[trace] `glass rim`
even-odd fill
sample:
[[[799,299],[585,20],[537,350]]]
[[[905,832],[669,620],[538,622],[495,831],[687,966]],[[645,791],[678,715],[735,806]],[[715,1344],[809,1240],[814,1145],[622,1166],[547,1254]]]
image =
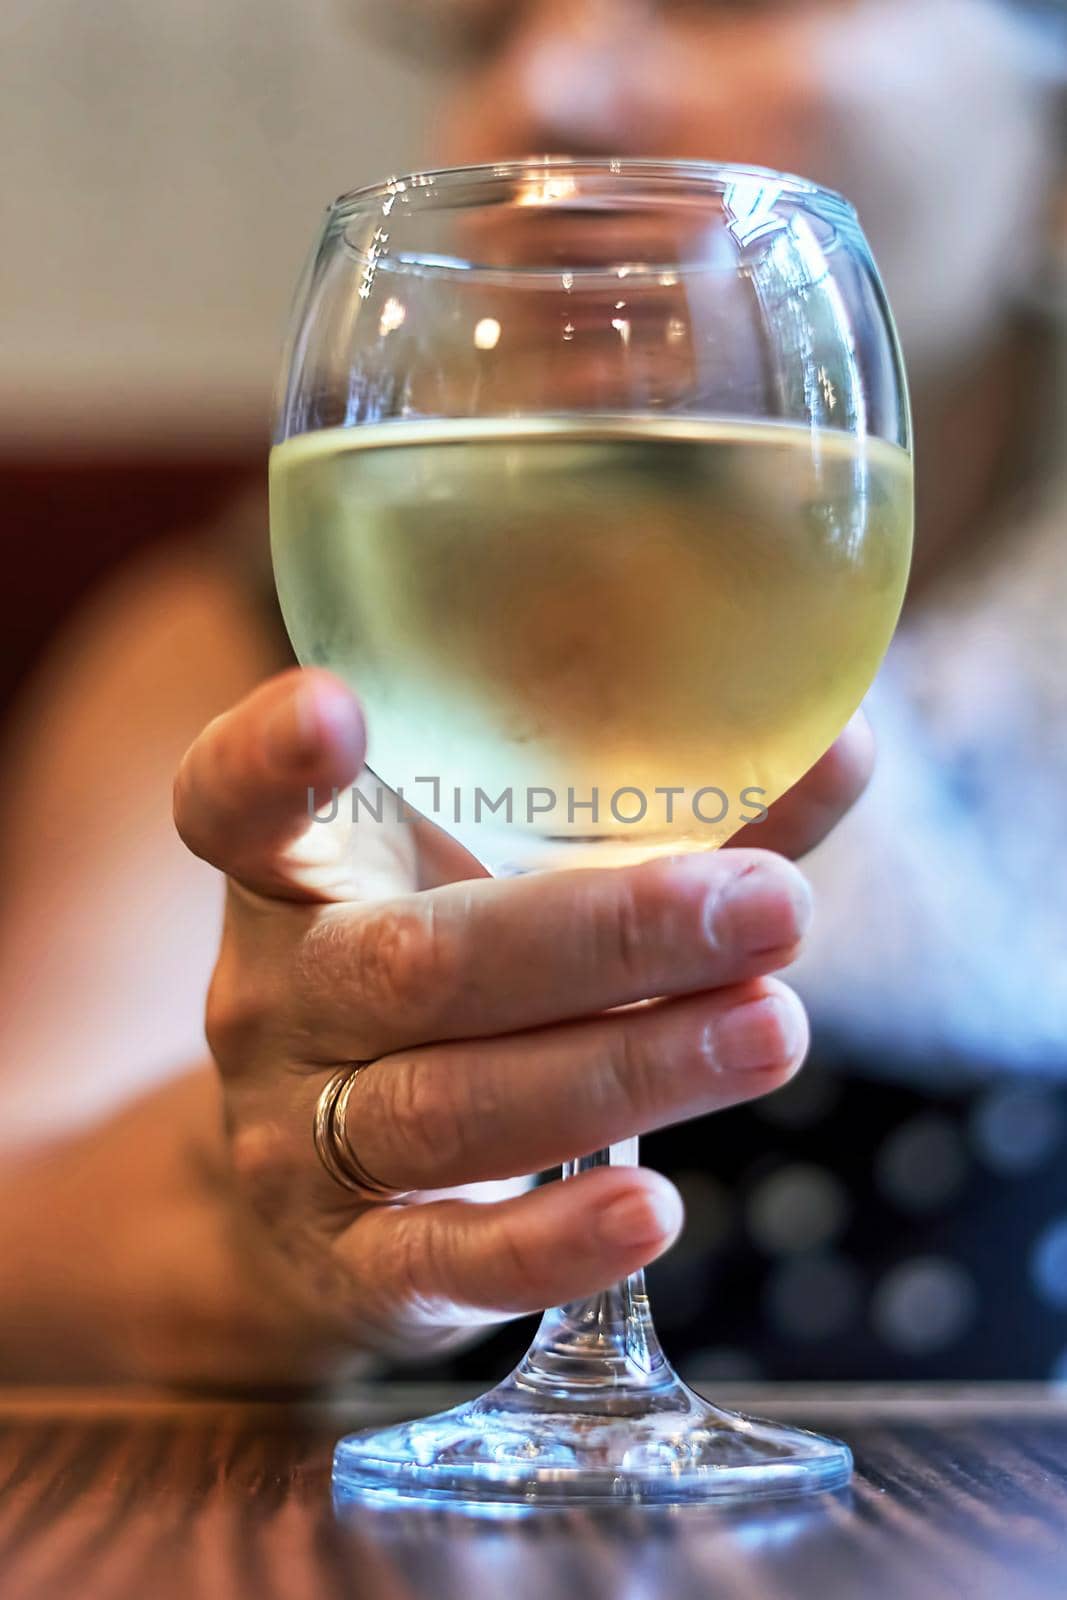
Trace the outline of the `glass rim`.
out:
[[[618,182],[624,195],[627,182],[660,191],[665,199],[695,190],[698,197],[726,196],[733,185],[746,182],[773,186],[776,192],[765,211],[771,211],[783,194],[818,217],[836,233],[837,224],[843,224],[847,233],[860,228],[856,210],[842,194],[801,176],[751,164],[682,159],[628,158],[576,158],[550,155],[418,171],[348,191],[328,205],[325,227],[339,232],[345,247],[368,269],[431,275],[461,273],[470,279],[506,282],[559,283],[560,272],[584,282],[624,274],[639,278],[710,270],[708,262],[677,257],[661,262],[621,257],[594,265],[573,263],[490,265],[458,257],[387,250],[388,219],[398,201],[407,204],[413,197],[428,211],[447,208],[449,194],[467,192],[466,206],[477,208],[480,187],[488,196],[501,184],[564,182],[568,179]],[[348,225],[360,219],[379,224],[369,249],[348,236]],[[575,196],[547,191],[542,202],[546,205],[563,204]]]
[[[644,179],[666,183],[682,181],[705,184],[711,192],[719,192],[732,181],[751,179],[770,181],[799,198],[815,199],[856,218],[855,206],[841,193],[800,175],[752,164],[681,158],[575,158],[559,155],[544,155],[449,167],[419,169],[343,192],[327,206],[329,216],[348,215],[390,205],[399,195],[418,190],[458,187],[462,184],[503,182],[555,173],[591,177]]]

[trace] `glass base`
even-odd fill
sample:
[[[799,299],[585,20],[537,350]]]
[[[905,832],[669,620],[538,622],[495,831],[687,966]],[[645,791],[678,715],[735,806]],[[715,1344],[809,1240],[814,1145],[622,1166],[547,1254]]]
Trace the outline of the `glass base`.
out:
[[[853,1457],[845,1444],[801,1430],[716,1409],[681,1382],[672,1371],[661,1372],[654,1392],[602,1389],[586,1394],[552,1394],[524,1381],[523,1367],[486,1395],[436,1415],[393,1427],[356,1434],[340,1442],[334,1458],[334,1488],[340,1498],[389,1497],[519,1505],[681,1503],[762,1499],[838,1489],[850,1482]]]

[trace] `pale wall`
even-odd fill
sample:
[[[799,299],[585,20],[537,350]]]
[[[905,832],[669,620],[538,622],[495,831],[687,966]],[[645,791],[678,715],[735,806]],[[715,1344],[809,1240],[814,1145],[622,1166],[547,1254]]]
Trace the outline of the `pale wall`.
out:
[[[8,445],[92,446],[99,435],[140,437],[191,429],[225,444],[226,435],[258,425],[267,408],[289,296],[322,203],[343,189],[431,159],[420,129],[433,84],[369,45],[346,0],[0,0],[0,422]]]

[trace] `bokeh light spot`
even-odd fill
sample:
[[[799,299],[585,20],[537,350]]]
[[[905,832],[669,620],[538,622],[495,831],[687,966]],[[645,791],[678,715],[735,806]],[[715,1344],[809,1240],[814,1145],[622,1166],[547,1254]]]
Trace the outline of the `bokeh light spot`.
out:
[[[977,1304],[977,1295],[972,1279],[963,1266],[945,1258],[929,1256],[915,1258],[901,1263],[888,1272],[876,1289],[872,1304],[872,1319],[876,1330],[885,1343],[897,1350],[913,1355],[923,1355],[950,1345],[961,1336],[974,1316]]]

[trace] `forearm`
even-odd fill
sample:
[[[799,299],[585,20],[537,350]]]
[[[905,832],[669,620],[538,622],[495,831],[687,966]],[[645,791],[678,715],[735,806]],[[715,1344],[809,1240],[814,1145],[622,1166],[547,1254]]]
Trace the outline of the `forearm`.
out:
[[[281,1259],[230,1195],[216,1080],[206,1066],[154,1091],[102,1126],[0,1168],[0,1376],[10,1381],[76,1381],[110,1378],[237,1385],[325,1379],[345,1365],[349,1352],[308,1320]]]

